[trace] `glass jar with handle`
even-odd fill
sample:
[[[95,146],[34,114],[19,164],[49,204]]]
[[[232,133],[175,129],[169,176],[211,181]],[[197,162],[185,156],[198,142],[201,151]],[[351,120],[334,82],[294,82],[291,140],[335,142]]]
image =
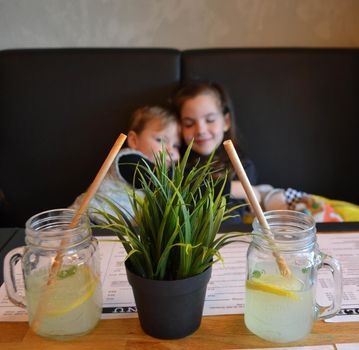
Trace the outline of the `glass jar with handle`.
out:
[[[102,308],[102,293],[100,275],[100,266],[97,240],[92,236],[90,227],[86,216],[82,215],[73,228],[68,228],[76,211],[69,209],[55,209],[36,214],[26,222],[25,233],[26,246],[13,249],[6,256],[4,262],[4,279],[9,299],[16,305],[27,308],[30,327],[39,335],[56,339],[67,339],[86,334],[94,328],[100,319]],[[25,289],[24,295],[19,294],[15,273],[15,266],[17,262],[21,262]],[[55,276],[51,276],[55,260],[59,260],[60,264]]]
[[[313,218],[300,212],[284,210],[266,212],[265,216],[274,240],[269,240],[268,235],[255,218],[253,225],[254,236],[247,253],[247,271],[245,305],[245,323],[248,329],[258,336],[269,341],[282,343],[295,341],[304,338],[310,333],[314,320],[332,317],[340,310],[342,295],[342,281],[341,268],[338,261],[320,251],[316,239],[316,227]],[[327,307],[320,306],[316,301],[316,290],[318,270],[327,267],[333,276],[334,287],[332,304]],[[273,249],[277,250],[274,255],[282,257],[290,270],[290,275],[286,276],[281,274],[273,254]]]

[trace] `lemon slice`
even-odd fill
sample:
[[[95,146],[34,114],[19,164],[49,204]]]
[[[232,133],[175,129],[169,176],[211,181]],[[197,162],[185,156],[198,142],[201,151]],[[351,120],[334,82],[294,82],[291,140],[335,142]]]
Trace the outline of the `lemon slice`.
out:
[[[47,309],[47,315],[51,317],[61,316],[79,307],[92,297],[98,285],[98,279],[93,276],[89,269],[83,269],[77,271],[75,275],[57,281],[54,286],[54,290],[51,291],[52,297],[49,303],[49,307]],[[68,287],[72,289],[74,298],[70,298],[72,293],[68,293]],[[83,292],[79,296],[79,290]],[[84,285],[83,282],[87,282]]]
[[[260,278],[253,278],[246,281],[246,286],[248,289],[257,290],[264,292],[270,293],[289,298],[295,300],[300,300],[300,298],[294,290],[300,291],[302,286],[300,281],[296,279],[282,276],[274,275],[267,275],[263,274]]]

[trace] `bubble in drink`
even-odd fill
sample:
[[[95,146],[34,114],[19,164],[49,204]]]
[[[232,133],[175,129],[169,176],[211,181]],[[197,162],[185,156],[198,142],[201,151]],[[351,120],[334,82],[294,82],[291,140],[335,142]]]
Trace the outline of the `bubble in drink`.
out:
[[[314,291],[312,287],[306,288],[303,282],[295,277],[287,277],[263,273],[258,277],[253,277],[246,281],[245,316],[245,323],[248,329],[260,337],[269,341],[282,343],[295,341],[303,338],[309,334],[311,330],[314,317],[313,316]]]
[[[60,339],[65,339],[79,336],[87,333],[95,327],[100,317],[102,309],[102,298],[101,285],[99,279],[88,266],[82,265],[78,266],[64,266],[58,275],[55,283],[50,287],[46,286],[49,272],[46,270],[39,270],[26,277],[25,283],[27,304],[30,325],[36,313],[39,301],[43,295],[45,287],[49,296],[36,331],[40,335]]]

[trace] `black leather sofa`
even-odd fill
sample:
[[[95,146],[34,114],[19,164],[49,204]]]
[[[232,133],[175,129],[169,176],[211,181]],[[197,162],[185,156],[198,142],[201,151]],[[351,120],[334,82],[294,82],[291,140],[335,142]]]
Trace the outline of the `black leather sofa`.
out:
[[[269,183],[277,187],[291,187],[333,198],[359,203],[358,168],[359,94],[359,49],[207,49],[180,51],[173,49],[90,49],[32,49],[0,51],[0,226],[23,227],[26,219],[39,211],[68,206],[90,183],[119,133],[126,132],[128,119],[132,110],[141,105],[163,103],[181,80],[198,79],[212,80],[223,84],[232,98],[240,138],[245,149],[257,166],[260,183]]]

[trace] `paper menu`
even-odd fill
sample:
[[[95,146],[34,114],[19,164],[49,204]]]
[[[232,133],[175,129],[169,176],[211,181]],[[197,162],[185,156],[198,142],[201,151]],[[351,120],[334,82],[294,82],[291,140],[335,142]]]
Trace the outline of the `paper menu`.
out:
[[[226,264],[216,263],[213,267],[212,277],[208,285],[204,311],[204,315],[240,314],[244,312],[244,288],[246,252],[248,245],[243,243],[237,243],[225,247],[220,251]],[[101,237],[99,242],[101,258],[101,267],[103,290],[103,311],[102,318],[112,318],[133,317],[137,316],[132,290],[128,283],[123,263],[125,252],[116,237],[112,238],[116,243],[107,241],[112,237]],[[342,263],[344,274],[344,289],[343,308],[339,315],[327,321],[337,322],[358,321],[359,309],[359,233],[353,234],[341,234],[318,234],[318,240],[321,250],[337,257]],[[13,305],[7,299],[4,284],[0,289],[0,321],[27,321],[26,311]],[[325,305],[330,303],[330,297],[331,279],[327,274],[320,274],[318,281],[318,290],[319,296]],[[21,274],[19,270],[17,279],[21,281]]]
[[[217,263],[213,267],[212,277],[208,285],[203,315],[240,314],[244,312],[244,286],[246,271],[246,252],[248,245],[244,243],[238,243],[224,247],[221,252],[226,264]],[[336,257],[341,263],[343,270],[343,305],[339,315],[326,321],[330,322],[342,322],[359,321],[359,234],[341,234],[318,234],[318,243],[322,252]],[[123,264],[125,253],[122,247],[109,242],[100,242],[101,248],[103,279],[104,301],[103,318],[119,317],[119,313],[123,315],[131,314],[136,311],[131,288],[128,284]],[[332,284],[331,276],[324,272],[319,275],[318,282],[318,297],[322,305],[330,305],[332,294],[331,292]]]
[[[359,348],[359,343],[345,343],[343,344],[335,344],[336,348],[336,350],[358,350]]]
[[[338,259],[341,264],[343,272],[343,294],[341,311],[334,317],[326,320],[326,322],[350,322],[359,321],[359,235],[350,233],[343,233],[339,234],[318,234],[318,241],[321,251]],[[331,290],[332,286],[332,280],[330,274],[324,273],[319,275],[318,282],[319,299],[324,302],[325,305],[330,305],[332,298]]]
[[[207,287],[207,291],[203,314],[206,315],[218,315],[243,313],[244,303],[244,288],[246,252],[248,245],[240,242],[225,247],[222,251],[222,255],[226,265],[219,263],[214,264],[211,279]],[[135,313],[136,309],[131,288],[128,283],[123,262],[126,253],[120,244],[114,244],[110,242],[100,241],[102,262],[103,280],[103,313],[102,318],[108,318],[129,317]]]
[[[207,287],[207,293],[203,315],[211,315],[238,314],[243,313],[244,299],[245,258],[248,245],[240,242],[224,247],[221,252],[225,261],[225,265],[218,263],[214,264],[211,279]],[[126,255],[126,253],[116,237],[100,237],[99,242],[101,261],[101,270],[103,294],[103,308],[102,319],[133,317],[137,317],[137,312],[131,287],[128,283],[123,261]],[[0,289],[0,321],[27,321],[27,315],[24,309],[15,306],[7,299],[5,288],[3,284]],[[21,286],[21,272],[18,266],[17,275],[18,286]],[[18,290],[23,294],[23,286]]]
[[[118,318],[119,316],[126,317],[133,317],[137,316],[137,312],[131,287],[128,283],[123,262],[126,255],[126,253],[121,244],[116,237],[109,237],[105,242],[99,238],[99,240],[101,259],[101,270],[103,294],[103,309],[102,318]]]

